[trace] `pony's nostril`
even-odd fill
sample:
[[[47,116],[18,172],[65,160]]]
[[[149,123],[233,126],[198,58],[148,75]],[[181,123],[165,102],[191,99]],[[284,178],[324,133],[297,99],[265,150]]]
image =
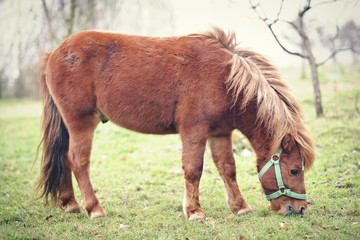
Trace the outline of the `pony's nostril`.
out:
[[[294,211],[293,207],[291,206],[292,205],[288,206],[289,213],[293,213]]]
[[[305,213],[305,208],[303,207],[301,207],[299,212],[301,216],[302,215]]]
[[[286,209],[286,216],[289,216],[293,214],[294,212],[294,210],[292,206],[290,205],[288,205]]]

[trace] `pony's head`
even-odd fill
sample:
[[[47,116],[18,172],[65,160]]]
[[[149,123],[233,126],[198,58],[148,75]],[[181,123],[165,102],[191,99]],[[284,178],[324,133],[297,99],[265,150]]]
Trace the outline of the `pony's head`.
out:
[[[291,134],[286,134],[283,138],[279,150],[270,159],[259,161],[258,162],[259,179],[261,183],[267,200],[271,201],[271,207],[273,211],[283,215],[298,214],[303,215],[307,206],[307,198],[304,181],[305,162],[301,155],[299,147],[294,138]]]

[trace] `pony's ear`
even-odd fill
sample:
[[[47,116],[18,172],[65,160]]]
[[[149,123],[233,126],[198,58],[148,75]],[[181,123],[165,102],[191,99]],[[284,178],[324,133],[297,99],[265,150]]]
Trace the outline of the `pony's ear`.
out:
[[[287,133],[283,138],[281,144],[282,148],[284,152],[289,154],[292,150],[292,149],[295,145],[295,141],[293,135],[289,133]]]

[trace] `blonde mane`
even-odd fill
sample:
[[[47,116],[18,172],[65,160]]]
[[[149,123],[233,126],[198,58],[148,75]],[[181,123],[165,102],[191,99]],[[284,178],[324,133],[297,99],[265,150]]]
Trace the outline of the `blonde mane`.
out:
[[[239,110],[243,112],[252,99],[257,99],[257,112],[256,121],[258,126],[264,125],[272,136],[271,151],[272,154],[277,151],[281,143],[283,137],[287,132],[292,134],[299,147],[301,155],[304,160],[305,170],[310,169],[315,159],[314,144],[311,136],[304,124],[304,116],[297,98],[294,96],[289,87],[282,79],[278,69],[274,66],[263,56],[251,50],[237,48],[236,37],[234,33],[225,34],[223,30],[214,27],[214,31],[201,34],[201,36],[208,38],[209,41],[217,41],[223,49],[231,54],[232,58],[229,63],[231,66],[231,70],[226,82],[228,91],[232,93],[234,107],[237,102],[240,93],[242,97]]]

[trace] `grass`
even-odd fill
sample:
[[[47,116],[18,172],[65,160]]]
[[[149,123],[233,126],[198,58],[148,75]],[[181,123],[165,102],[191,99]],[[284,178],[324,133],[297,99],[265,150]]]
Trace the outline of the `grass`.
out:
[[[32,167],[36,148],[40,138],[40,121],[41,105],[39,101],[25,100],[0,100],[0,239],[241,239],[360,239],[360,114],[356,109],[356,97],[360,101],[359,71],[355,68],[346,69],[346,75],[333,79],[334,72],[328,71],[321,74],[321,79],[325,117],[315,119],[310,80],[297,80],[290,71],[288,77],[296,93],[300,97],[308,119],[307,124],[316,141],[317,149],[317,159],[312,170],[306,174],[306,185],[309,196],[309,206],[304,217],[283,217],[272,212],[267,201],[263,197],[255,168],[254,155],[245,158],[243,149],[250,149],[248,142],[237,132],[238,137],[235,141],[234,147],[237,163],[239,185],[243,195],[255,212],[241,217],[234,216],[227,208],[225,197],[225,190],[207,150],[205,154],[205,165],[200,190],[200,199],[208,220],[201,222],[186,221],[182,214],[183,182],[180,157],[181,143],[177,135],[160,136],[137,134],[110,124],[99,125],[96,131],[92,156],[91,175],[93,186],[102,205],[109,215],[106,221],[89,220],[83,210],[81,214],[68,214],[56,207],[43,205],[43,200],[37,200],[33,186],[39,174],[39,161]],[[81,204],[81,194],[75,184],[76,195]]]

